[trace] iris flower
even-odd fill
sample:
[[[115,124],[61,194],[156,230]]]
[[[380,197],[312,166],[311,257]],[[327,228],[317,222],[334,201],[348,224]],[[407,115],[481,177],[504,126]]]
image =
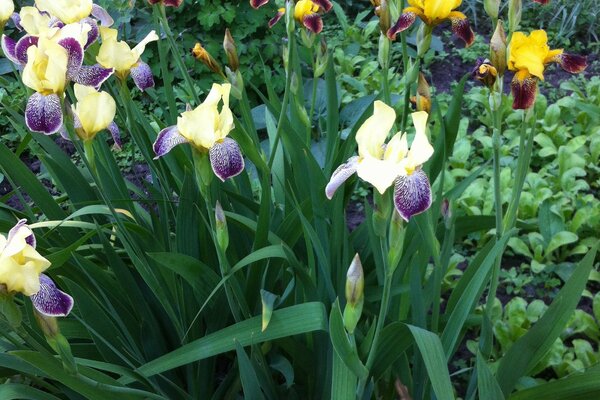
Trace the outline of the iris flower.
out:
[[[54,27],[42,33],[40,37],[29,35],[16,42],[3,38],[2,46],[9,59],[23,67],[22,79],[24,84],[36,91],[28,100],[25,112],[25,121],[28,128],[32,131],[47,134],[55,133],[61,128],[63,121],[61,102],[67,83],[73,81],[98,88],[114,71],[97,66],[83,66],[84,48],[90,28],[87,24],[74,23],[65,25],[60,28]]]
[[[74,89],[75,95],[77,102],[72,108],[74,119],[74,124],[75,130],[80,139],[84,141],[93,140],[97,133],[105,129],[110,131],[117,146],[120,147],[120,138],[118,129],[113,121],[116,113],[116,104],[113,98],[106,91],[98,92],[92,87],[75,84]]]
[[[71,296],[59,290],[51,279],[42,273],[52,264],[37,252],[35,236],[27,225],[26,220],[22,219],[12,228],[6,237],[0,233],[0,285],[4,285],[6,292],[19,292],[30,297],[34,306],[41,314],[52,317],[68,315],[73,306],[73,300]]]
[[[538,79],[544,80],[544,71],[547,64],[552,63],[557,63],[566,71],[573,74],[582,72],[587,66],[586,57],[566,54],[562,49],[550,50],[547,35],[544,30],[536,30],[527,35],[522,32],[515,32],[512,37],[509,50],[508,66],[509,70],[516,71],[511,86],[514,98],[513,109],[527,109],[534,105]]]
[[[177,125],[165,128],[159,134],[153,146],[157,158],[166,154],[175,146],[184,143],[190,143],[197,151],[208,152],[213,171],[222,181],[240,174],[244,168],[244,160],[237,142],[227,136],[234,129],[234,121],[232,112],[229,107],[229,97],[231,85],[227,83],[222,85],[218,84],[213,84],[212,88],[205,101],[195,109],[183,112],[177,121]],[[219,111],[219,103],[222,104]]]
[[[428,26],[433,27],[447,20],[450,20],[454,34],[460,38],[469,46],[474,42],[474,34],[466,17],[464,14],[456,10],[461,4],[463,0],[408,0],[409,7],[405,8],[397,21],[388,31],[387,35],[391,40],[395,40],[397,34],[409,28],[415,21],[418,16]]]
[[[149,65],[141,61],[141,56],[144,51],[147,44],[160,38],[153,29],[145,38],[132,49],[126,42],[117,40],[118,30],[101,26],[100,31],[102,42],[97,58],[97,61],[102,67],[114,69],[116,75],[122,80],[126,79],[130,73],[137,87],[143,91],[146,89],[154,86],[154,80]]]
[[[428,177],[421,169],[422,165],[433,155],[433,149],[426,135],[427,113],[423,111],[413,113],[412,117],[416,132],[413,141],[409,149],[406,133],[398,133],[385,145],[385,141],[394,124],[396,117],[394,109],[380,101],[375,101],[374,106],[374,114],[361,126],[356,135],[356,139],[358,146],[358,156],[351,157],[334,172],[325,190],[327,198],[331,199],[338,188],[351,176],[355,173],[362,179],[370,183],[382,194],[391,186],[395,185],[394,196],[395,207],[401,217],[407,221],[413,216],[426,211],[431,205],[431,189]]]
[[[320,33],[323,28],[323,22],[321,17],[321,13],[325,13],[330,11],[332,7],[332,3],[328,0],[298,0],[294,7],[294,17],[298,22],[303,24],[307,29],[314,33]],[[269,21],[269,27],[274,26],[285,14],[285,8],[279,8],[276,16]],[[251,6],[257,9],[270,1],[268,0],[250,0]]]

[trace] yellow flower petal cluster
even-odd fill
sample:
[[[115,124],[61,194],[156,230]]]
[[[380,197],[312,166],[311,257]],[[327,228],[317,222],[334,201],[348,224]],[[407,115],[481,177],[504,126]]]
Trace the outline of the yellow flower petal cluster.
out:
[[[114,119],[116,112],[116,104],[111,95],[104,91],[100,92],[91,87],[77,84],[74,84],[74,90],[77,102],[73,109],[74,114],[76,115],[79,123],[76,122],[75,126],[78,136],[85,141],[93,139],[98,132],[108,128]]]
[[[14,11],[14,4],[12,0],[0,0],[0,29],[4,26],[13,13]]]
[[[463,14],[457,11],[453,11],[461,5],[462,0],[408,0],[409,7],[407,7],[402,13],[413,12],[418,15],[429,25],[436,25],[447,19],[454,17],[458,17],[462,19],[466,18]]]
[[[24,294],[30,296],[36,293],[40,290],[40,274],[52,264],[42,256],[25,240],[33,234],[29,227],[21,225],[8,240],[5,236],[0,234],[0,284],[4,284],[9,292],[19,292]]]
[[[89,16],[92,12],[93,0],[36,0],[35,3],[39,10],[48,12],[48,13],[57,18],[66,24],[77,22]]]
[[[146,45],[153,41],[157,41],[159,38],[155,31],[151,31],[143,40],[132,49],[125,41],[117,41],[118,30],[105,27],[100,27],[100,31],[102,42],[97,58],[97,62],[104,68],[114,68],[117,76],[122,79],[127,77],[131,69],[137,65],[144,50]]]
[[[24,68],[22,76],[22,80],[24,84],[39,93],[44,95],[53,94],[63,94],[67,80],[66,76],[67,72],[68,58],[68,54],[66,49],[53,40],[44,37],[40,37],[37,46],[30,46],[27,51],[28,61]]]
[[[197,148],[206,150],[212,148],[216,142],[223,140],[234,128],[234,121],[232,112],[229,106],[229,96],[231,88],[231,84],[217,84],[215,83],[204,102],[193,110],[187,111],[181,114],[177,121],[177,128],[180,134],[193,144]],[[221,109],[219,112],[219,104],[222,103]]]
[[[537,30],[532,32],[528,35],[522,32],[515,32],[510,43],[510,51],[508,63],[508,69],[515,71],[526,71],[530,74],[542,80],[544,79],[544,74],[545,65],[554,61],[563,53],[563,49],[553,50],[549,50],[547,33],[543,30]]]

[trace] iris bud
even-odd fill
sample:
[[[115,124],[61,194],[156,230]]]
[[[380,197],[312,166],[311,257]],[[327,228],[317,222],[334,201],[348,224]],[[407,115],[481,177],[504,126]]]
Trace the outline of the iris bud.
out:
[[[364,302],[364,274],[359,255],[357,253],[352,261],[347,273],[345,292],[347,303],[343,313],[344,325],[348,333],[352,334],[356,327],[361,316]]]
[[[522,0],[509,0],[509,12],[508,10],[509,18],[509,31],[514,32],[518,30],[522,15]]]
[[[229,239],[227,223],[223,209],[219,201],[217,201],[215,207],[216,236],[218,245],[224,253],[227,249],[229,244]]]
[[[236,47],[235,42],[231,34],[229,29],[227,27],[225,34],[223,45],[223,47],[227,55],[230,69],[235,72],[239,69],[239,60]]]
[[[493,19],[491,20],[495,20],[498,18],[500,5],[501,1],[499,0],[484,0],[484,8],[489,17]]]
[[[496,27],[495,31],[491,39],[490,44],[490,59],[492,64],[496,69],[499,75],[502,76],[506,70],[507,66],[507,41],[503,25],[503,21],[499,20]]]

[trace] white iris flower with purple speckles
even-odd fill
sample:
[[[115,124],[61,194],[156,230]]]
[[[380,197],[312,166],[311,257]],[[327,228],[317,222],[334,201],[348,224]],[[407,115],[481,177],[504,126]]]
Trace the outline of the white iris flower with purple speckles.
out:
[[[212,88],[204,102],[195,109],[184,112],[178,119],[177,125],[165,128],[159,134],[153,148],[157,158],[166,154],[175,146],[184,143],[189,143],[201,152],[208,151],[212,168],[214,172],[222,181],[235,176],[242,172],[244,168],[244,160],[237,142],[227,136],[234,127],[233,115],[229,107],[229,96],[231,88],[231,84],[213,84]],[[221,110],[218,109],[221,102]]]
[[[422,111],[412,114],[416,134],[409,149],[406,133],[398,133],[385,145],[385,141],[394,124],[396,117],[394,109],[380,101],[375,101],[374,106],[374,113],[359,129],[356,135],[356,141],[358,145],[358,156],[352,157],[334,172],[326,188],[326,195],[330,200],[338,188],[351,176],[355,173],[362,179],[370,183],[382,194],[391,186],[395,185],[394,196],[394,201],[396,209],[401,217],[407,221],[413,216],[427,210],[431,205],[431,187],[427,176],[420,167],[432,156],[434,150],[427,137],[426,130],[428,114]]]

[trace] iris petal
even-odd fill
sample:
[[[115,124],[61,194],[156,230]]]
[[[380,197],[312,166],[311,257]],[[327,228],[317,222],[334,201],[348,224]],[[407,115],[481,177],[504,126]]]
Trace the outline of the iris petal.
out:
[[[16,41],[6,35],[2,35],[1,40],[1,47],[4,54],[10,61],[16,64],[21,64],[17,57],[15,47],[16,49]]]
[[[358,158],[359,157],[355,156],[348,159],[346,163],[340,165],[333,173],[328,184],[325,189],[326,198],[331,199],[339,187],[356,172],[358,162]]]
[[[394,201],[395,207],[401,217],[408,222],[412,216],[419,214],[425,211],[430,207],[432,202],[431,189],[428,177],[422,170],[417,170],[412,174],[404,176],[400,176],[395,180]]]
[[[142,91],[143,91],[149,88],[154,87],[154,81],[151,69],[150,69],[149,65],[141,61],[139,61],[135,66],[131,68],[130,72],[133,80],[137,87]]]
[[[53,317],[63,317],[68,315],[72,309],[74,304],[73,297],[58,289],[53,281],[49,277],[44,274],[40,274],[40,290],[35,294],[31,295],[32,302],[37,311],[46,316]]]
[[[176,126],[171,126],[164,129],[159,133],[157,138],[153,145],[153,149],[156,155],[155,159],[156,159],[168,153],[171,149],[180,144],[187,143],[188,141],[185,137],[180,134]]]
[[[63,117],[60,99],[57,94],[52,94],[45,96],[36,92],[28,100],[25,112],[25,121],[28,128],[34,132],[40,132],[46,134],[51,134],[57,132],[63,124]]]
[[[98,64],[91,66],[84,65],[80,68],[77,75],[73,79],[74,82],[84,85],[93,87],[97,89],[101,86],[103,82],[107,80],[113,73],[114,69],[110,69],[104,68]]]
[[[209,151],[209,155],[212,168],[215,174],[223,181],[229,178],[236,176],[242,172],[244,168],[244,159],[238,144],[235,140],[226,137],[221,141],[214,144]]]

